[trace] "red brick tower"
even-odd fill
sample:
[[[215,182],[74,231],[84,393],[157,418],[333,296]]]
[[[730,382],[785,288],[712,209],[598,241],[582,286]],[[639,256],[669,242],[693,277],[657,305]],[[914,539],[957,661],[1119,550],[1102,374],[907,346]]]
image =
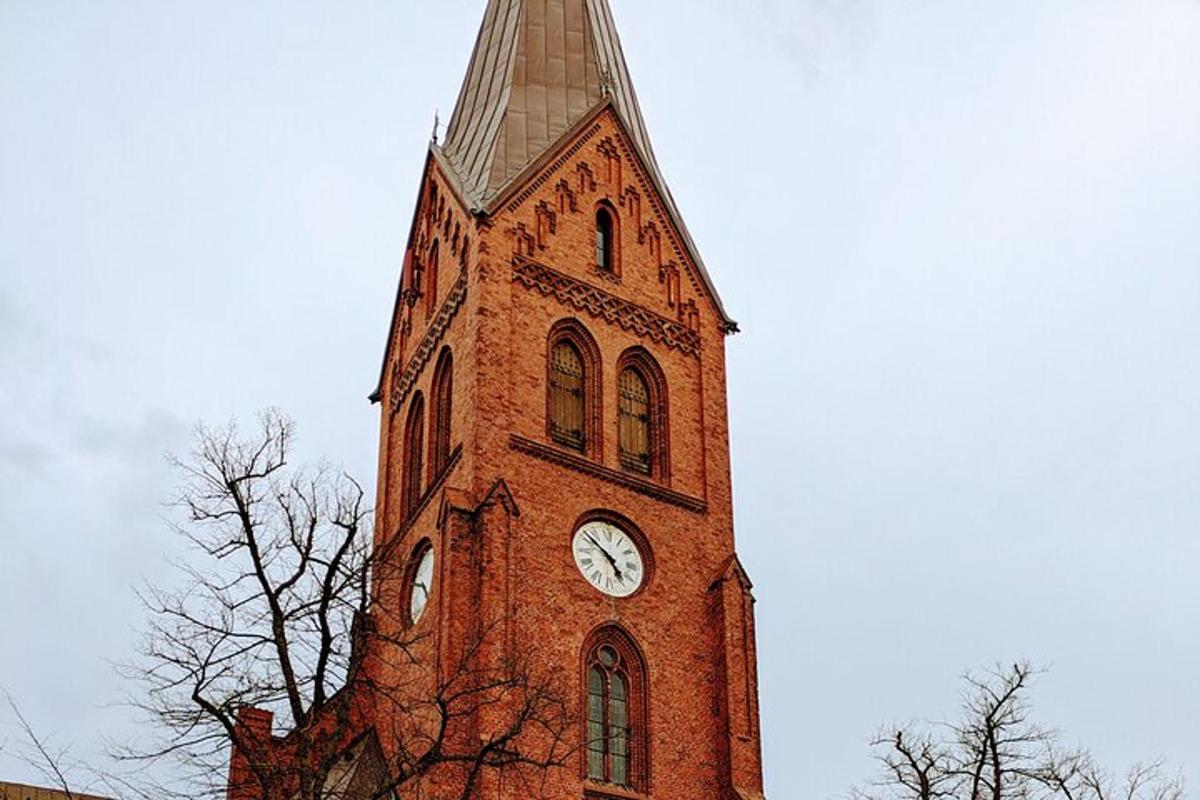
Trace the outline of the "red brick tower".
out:
[[[403,577],[396,592],[381,591],[380,602],[397,604],[443,670],[476,632],[491,631],[490,657],[528,656],[563,679],[571,713],[578,718],[578,755],[551,776],[553,795],[565,798],[731,799],[763,796],[751,585],[734,554],[724,340],[734,329],[657,166],[606,0],[490,0],[461,93],[444,141],[430,146],[376,400],[382,407],[377,541]],[[525,798],[525,791],[493,778],[480,797]]]

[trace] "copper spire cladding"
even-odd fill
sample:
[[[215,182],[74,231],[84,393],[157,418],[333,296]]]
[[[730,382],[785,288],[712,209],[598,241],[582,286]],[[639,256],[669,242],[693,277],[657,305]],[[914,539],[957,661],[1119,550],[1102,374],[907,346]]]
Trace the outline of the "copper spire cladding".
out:
[[[434,152],[453,175],[467,204],[477,212],[491,214],[495,202],[531,167],[556,148],[557,143],[579,123],[609,104],[615,110],[659,192],[716,304],[721,302],[657,165],[607,0],[489,0],[466,76],[442,146],[434,145]]]

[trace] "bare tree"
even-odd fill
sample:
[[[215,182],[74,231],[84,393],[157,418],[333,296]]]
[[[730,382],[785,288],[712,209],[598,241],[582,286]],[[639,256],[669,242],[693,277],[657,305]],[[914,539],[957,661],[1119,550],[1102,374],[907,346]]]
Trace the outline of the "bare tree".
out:
[[[289,466],[294,427],[277,412],[266,412],[253,435],[243,436],[235,425],[198,431],[195,452],[172,463],[182,476],[175,529],[196,552],[178,563],[181,584],[142,592],[150,620],[138,660],[123,667],[136,686],[130,701],[153,721],[159,734],[151,744],[114,749],[125,764],[169,764],[173,780],[149,782],[127,772],[120,781],[125,794],[197,796],[314,800],[420,797],[427,777],[454,772],[469,798],[484,774],[495,769],[525,783],[534,798],[548,771],[566,762],[571,725],[561,693],[550,678],[537,675],[529,662],[494,656],[488,628],[472,635],[449,665],[432,663],[433,642],[414,637],[405,622],[387,611],[400,603],[378,601],[399,583],[390,543],[372,543],[370,510],[359,482],[330,468],[296,469]]]
[[[1032,682],[1038,673],[1026,662],[996,667],[983,676],[965,675],[960,718],[957,722],[899,726],[879,734],[871,743],[881,766],[880,776],[867,787],[852,792],[860,800],[1185,800],[1182,777],[1167,774],[1161,762],[1134,766],[1122,780],[1116,780],[1097,766],[1088,750],[1062,748],[1059,734],[1034,722],[1028,697]]]
[[[24,738],[23,747],[13,749],[17,758],[40,773],[43,779],[62,792],[68,800],[75,800],[77,795],[73,788],[73,783],[67,775],[77,766],[72,759],[68,748],[55,746],[45,737],[38,734],[17,703],[6,691],[5,700],[16,721],[21,734]]]

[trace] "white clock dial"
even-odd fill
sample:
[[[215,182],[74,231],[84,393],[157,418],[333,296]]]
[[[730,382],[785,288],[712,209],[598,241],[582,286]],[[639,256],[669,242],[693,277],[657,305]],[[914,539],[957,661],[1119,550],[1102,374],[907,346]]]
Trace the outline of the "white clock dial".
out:
[[[575,534],[572,548],[576,565],[583,576],[594,588],[611,597],[622,598],[631,596],[640,589],[645,579],[645,563],[643,555],[634,540],[617,526],[603,521],[593,521],[583,525]]]
[[[409,615],[411,624],[416,624],[422,616],[426,608],[432,589],[434,574],[434,553],[432,547],[427,547],[413,571],[409,588]]]

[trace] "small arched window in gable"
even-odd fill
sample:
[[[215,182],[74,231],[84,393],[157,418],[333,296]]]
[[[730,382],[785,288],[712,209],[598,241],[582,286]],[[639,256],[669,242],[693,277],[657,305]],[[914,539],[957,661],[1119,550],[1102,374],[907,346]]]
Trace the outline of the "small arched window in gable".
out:
[[[552,345],[550,355],[550,371],[549,424],[551,437],[557,442],[582,452],[586,449],[586,373],[582,355],[572,343],[561,338]]]
[[[596,211],[596,253],[595,257],[597,270],[608,273],[616,273],[616,265],[615,219],[610,209],[601,205]]]
[[[425,405],[423,396],[418,392],[413,398],[405,425],[402,519],[407,520],[416,510],[422,498],[424,457],[423,452],[425,416]]]
[[[449,348],[445,348],[439,358],[433,377],[431,400],[432,419],[430,429],[429,467],[431,481],[437,478],[445,468],[449,461],[451,450],[451,421],[453,386],[453,357]]]

